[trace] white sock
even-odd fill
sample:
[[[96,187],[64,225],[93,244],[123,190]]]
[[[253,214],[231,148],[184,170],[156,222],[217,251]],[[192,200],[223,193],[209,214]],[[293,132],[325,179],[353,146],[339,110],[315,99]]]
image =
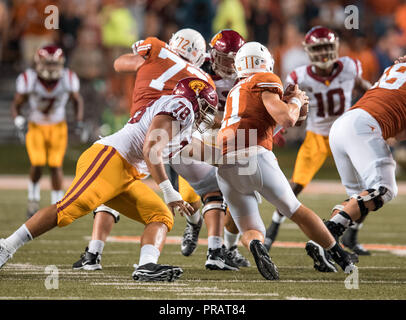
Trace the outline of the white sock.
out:
[[[217,236],[209,236],[208,239],[208,248],[214,250],[214,249],[221,248],[222,246],[223,239],[221,237]]]
[[[280,224],[284,222],[286,218],[284,215],[280,215],[278,212],[278,211],[275,210],[273,214],[272,221],[278,224]]]
[[[239,233],[235,234],[230,232],[224,227],[224,244],[227,249],[232,248],[230,247],[235,246],[239,243],[238,242],[240,235]]]
[[[326,248],[323,249],[328,250],[329,250],[333,248],[335,246],[337,242],[333,242],[333,244]]]
[[[51,193],[51,204],[55,204],[56,203],[62,199],[64,195],[64,191],[62,190],[52,190]]]
[[[37,182],[35,183],[30,180],[28,186],[28,200],[33,201],[33,200],[38,201],[40,201],[40,186],[39,182]]]
[[[187,221],[193,224],[197,224],[200,221],[201,217],[200,213],[200,209],[198,210],[194,213],[194,214],[190,216],[186,216]]]
[[[104,246],[104,242],[100,240],[92,240],[89,242],[88,251],[91,253],[95,254],[97,253],[101,255],[103,251]]]
[[[360,230],[362,228],[363,224],[364,223],[358,223],[354,222],[353,225],[350,226],[350,228],[356,230]]]
[[[338,223],[342,225],[346,228],[349,227],[351,220],[346,218],[340,214],[337,214],[332,218],[329,220],[332,221],[336,223]]]
[[[152,263],[156,264],[160,255],[160,253],[159,249],[152,245],[148,244],[147,244],[143,246],[142,245],[140,253],[139,266],[141,266],[148,263]]]
[[[20,228],[16,230],[13,234],[6,239],[5,240],[7,245],[15,251],[29,241],[33,239],[32,235],[31,234],[25,225],[24,223]]]

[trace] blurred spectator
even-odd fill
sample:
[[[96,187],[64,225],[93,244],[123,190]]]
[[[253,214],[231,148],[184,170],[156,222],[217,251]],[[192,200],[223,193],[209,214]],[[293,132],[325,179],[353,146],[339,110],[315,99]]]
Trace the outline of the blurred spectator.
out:
[[[403,54],[401,48],[400,44],[399,46],[400,38],[399,31],[398,33],[395,29],[389,29],[383,37],[379,38],[374,50],[375,55],[379,64],[379,69],[378,74],[381,74],[385,68],[393,64],[393,61],[398,57]]]
[[[238,32],[243,38],[247,39],[248,35],[247,26],[245,19],[244,8],[239,0],[219,0],[216,15],[214,19],[212,28],[214,34],[223,29],[232,29]]]
[[[208,42],[212,36],[212,22],[215,15],[216,9],[214,5],[213,0],[182,0],[176,12],[177,22],[184,27],[191,28],[199,31]]]
[[[401,36],[399,45],[406,47],[406,0],[403,0],[401,5],[398,6],[395,13],[395,19],[397,27],[399,28],[401,32]]]
[[[44,23],[46,16],[44,12],[47,6],[53,4],[51,0],[15,0],[13,10],[13,22],[11,30],[14,38],[19,39],[20,45],[20,54],[22,58],[22,67],[24,68],[28,67],[32,64],[34,55],[38,48],[55,40],[56,36],[55,30],[45,28]]]
[[[252,6],[250,12],[251,12],[249,21],[250,37],[253,41],[256,41],[269,46],[270,42],[270,30],[273,19],[272,15],[270,11],[270,0],[257,0],[259,1],[251,2]]]
[[[60,29],[60,41],[61,45],[64,50],[67,57],[69,60],[70,53],[76,45],[76,41],[79,28],[81,24],[81,19],[78,14],[77,5],[77,1],[67,1],[62,3],[62,8],[60,16],[60,21],[59,25]]]
[[[302,43],[304,39],[304,34],[300,33],[297,27],[293,24],[289,23],[283,28],[284,36],[283,35],[284,43],[280,47],[275,50],[276,54],[276,60],[278,60],[277,67],[277,74],[280,75],[282,81],[284,82],[288,74],[294,69],[299,66],[307,64],[310,62],[308,56],[304,50]]]
[[[5,48],[7,43],[8,36],[9,16],[9,14],[7,4],[5,0],[0,0],[0,62],[4,61],[3,60],[3,50],[7,49]]]
[[[380,37],[384,35],[387,29],[394,25],[394,18],[393,16],[395,12],[397,7],[399,6],[400,2],[399,0],[384,0],[386,1],[378,0],[366,0],[368,8],[372,9],[374,16],[370,21],[372,25],[372,31],[376,37]]]
[[[163,41],[168,42],[171,37],[179,28],[179,27],[176,21],[176,14],[178,6],[179,0],[148,0],[146,8],[145,29],[144,38],[151,36],[157,37]]]
[[[329,0],[327,1],[323,1],[320,5],[319,13],[320,19],[321,24],[332,29],[338,29],[343,28],[346,15],[345,16],[344,8],[338,0]]]

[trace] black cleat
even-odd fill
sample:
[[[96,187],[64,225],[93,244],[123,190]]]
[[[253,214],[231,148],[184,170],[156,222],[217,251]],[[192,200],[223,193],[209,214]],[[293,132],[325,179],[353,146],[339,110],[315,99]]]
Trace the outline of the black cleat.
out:
[[[258,240],[252,240],[250,244],[250,250],[254,257],[258,270],[263,277],[268,280],[279,280],[279,274],[278,270],[276,266],[272,261],[266,249],[262,243]]]
[[[371,255],[371,253],[360,244],[358,243],[357,238],[358,230],[356,229],[348,228],[341,238],[341,241],[343,245],[351,250],[358,255],[364,255],[362,256]]]
[[[234,264],[238,266],[239,267],[250,267],[251,265],[248,259],[241,254],[238,250],[238,247],[235,245],[226,250],[225,248],[225,252],[227,256],[230,260],[234,262]]]
[[[99,270],[103,269],[100,263],[101,261],[101,255],[97,253],[95,254],[92,253],[88,251],[88,247],[86,247],[85,252],[81,254],[80,259],[72,265],[73,270],[85,270],[90,271]]]
[[[171,282],[177,280],[183,274],[183,270],[179,267],[175,266],[158,264],[152,263],[148,263],[141,266],[136,267],[136,268],[132,275],[133,279],[137,281],[164,281]]]
[[[308,255],[313,259],[314,263],[314,267],[317,271],[322,272],[337,272],[337,268],[335,267],[334,262],[328,252],[314,241],[311,240],[306,243],[305,249]]]
[[[40,207],[39,205],[39,201],[35,200],[29,200],[27,206],[27,215],[26,213],[27,219],[29,219],[38,211]]]
[[[198,237],[202,226],[203,218],[201,218],[197,224],[193,224],[187,221],[187,223],[186,227],[184,231],[183,237],[181,245],[181,251],[184,256],[190,256],[195,250],[197,246],[198,241]]]
[[[220,248],[214,249],[209,249],[208,252],[207,259],[205,265],[206,269],[215,270],[224,270],[224,271],[228,270],[237,271],[239,270],[239,266],[228,256],[224,245]]]
[[[336,245],[328,251],[331,255],[331,258],[341,267],[344,272],[345,273],[349,274],[350,273],[357,268],[354,263],[356,263],[359,261],[357,255],[346,251],[342,248],[340,244],[336,243]]]

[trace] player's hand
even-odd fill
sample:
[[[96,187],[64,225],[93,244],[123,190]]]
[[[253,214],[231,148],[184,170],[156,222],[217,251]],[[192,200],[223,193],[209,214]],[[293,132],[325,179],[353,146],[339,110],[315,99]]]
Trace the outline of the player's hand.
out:
[[[291,84],[289,84],[285,90],[283,95],[283,99],[286,103],[292,96],[292,92],[293,93],[295,89],[295,85]]]
[[[20,115],[19,115],[14,118],[14,123],[17,129],[18,130],[23,131],[25,128],[26,121],[24,117]]]
[[[190,216],[194,213],[194,210],[192,206],[187,202],[183,200],[177,200],[179,201],[174,201],[167,204],[171,211],[174,216],[175,216],[176,212],[179,212],[180,215],[183,216],[185,215]]]
[[[74,130],[76,135],[80,137],[81,136],[85,126],[83,121],[77,121],[75,127],[75,129]]]

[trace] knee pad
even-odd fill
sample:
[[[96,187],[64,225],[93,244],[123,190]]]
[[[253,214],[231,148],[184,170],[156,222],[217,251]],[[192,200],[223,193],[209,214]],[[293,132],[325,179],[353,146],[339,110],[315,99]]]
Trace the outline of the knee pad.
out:
[[[98,207],[93,211],[94,216],[95,216],[97,212],[102,212],[100,211],[106,212],[112,215],[116,224],[119,221],[120,217],[120,213],[117,211],[111,208],[104,205],[102,205]]]
[[[362,196],[355,194],[350,197],[357,200],[358,205],[360,209],[361,215],[362,217],[367,215],[369,211],[369,209],[365,206],[365,202],[372,200],[375,206],[375,208],[371,211],[375,211],[382,207],[385,201],[384,202],[383,196],[387,193],[388,189],[382,186],[377,189],[379,190],[373,189],[369,189],[365,190],[370,193],[369,194]]]
[[[204,201],[202,198],[203,204],[202,213],[203,217],[205,213],[210,210],[214,209],[223,210],[225,215],[227,209],[227,205],[225,204],[224,199],[222,195],[217,195],[219,196],[210,196],[205,198]]]

